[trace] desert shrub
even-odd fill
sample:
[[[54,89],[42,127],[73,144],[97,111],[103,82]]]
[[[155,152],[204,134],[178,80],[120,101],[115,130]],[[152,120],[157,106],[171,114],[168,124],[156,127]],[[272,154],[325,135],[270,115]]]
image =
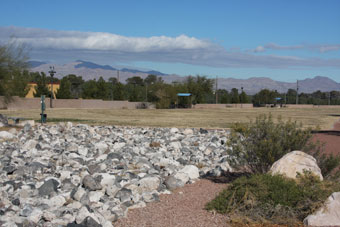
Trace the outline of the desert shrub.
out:
[[[286,154],[294,150],[300,150],[307,151],[311,149],[309,142],[312,135],[311,133],[311,129],[303,129],[301,124],[299,124],[295,121],[287,121],[285,122],[279,117],[275,123],[270,114],[268,115],[260,115],[254,122],[246,123],[236,123],[232,125],[228,141],[229,153],[232,159],[231,164],[236,168],[240,166],[245,166],[253,173],[266,173],[270,168],[272,164]]]
[[[224,190],[213,200],[206,205],[206,209],[211,210],[215,210],[220,213],[227,214],[231,217],[231,221],[240,224],[264,223],[271,224],[301,224],[302,220],[321,206],[325,200],[332,192],[340,190],[340,184],[327,181],[322,182],[315,176],[308,172],[303,175],[299,175],[297,182],[279,175],[272,176],[267,174],[255,174],[248,177],[241,177],[232,182],[230,186]]]

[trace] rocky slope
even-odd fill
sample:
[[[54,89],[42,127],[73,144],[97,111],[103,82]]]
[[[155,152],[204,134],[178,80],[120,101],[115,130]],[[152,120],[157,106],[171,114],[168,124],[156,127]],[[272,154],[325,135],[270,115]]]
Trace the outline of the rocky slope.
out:
[[[159,200],[159,195],[194,181],[200,176],[207,175],[219,175],[223,171],[231,170],[227,162],[228,158],[226,143],[228,131],[209,131],[202,129],[152,128],[140,128],[105,126],[92,126],[81,124],[73,126],[70,122],[54,125],[33,127],[28,124],[20,131],[13,130],[0,136],[0,213],[0,226],[13,226],[17,225],[32,226],[112,226],[117,219],[125,215],[130,208],[143,207],[147,203]]]

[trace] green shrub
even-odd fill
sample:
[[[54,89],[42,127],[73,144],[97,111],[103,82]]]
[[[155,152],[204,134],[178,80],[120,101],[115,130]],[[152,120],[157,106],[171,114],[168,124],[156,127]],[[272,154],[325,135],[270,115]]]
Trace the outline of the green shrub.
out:
[[[272,164],[286,154],[294,150],[301,150],[306,151],[311,148],[308,143],[312,135],[311,133],[311,129],[303,129],[301,124],[291,121],[284,122],[279,116],[277,123],[274,122],[271,115],[261,115],[256,118],[255,122],[245,123],[237,123],[231,126],[231,133],[228,140],[229,152],[232,158],[232,166],[237,167],[244,164],[253,173],[266,173],[270,168]]]
[[[303,219],[322,205],[323,201],[334,191],[338,191],[340,187],[339,183],[334,183],[326,181],[322,182],[316,177],[308,172],[304,175],[300,175],[297,182],[279,175],[273,176],[266,174],[256,174],[249,177],[242,177],[235,180],[228,188],[224,190],[213,200],[206,205],[206,209],[211,210],[215,210],[220,213],[228,214],[231,218],[231,221],[242,224],[252,223],[285,224],[300,224]]]

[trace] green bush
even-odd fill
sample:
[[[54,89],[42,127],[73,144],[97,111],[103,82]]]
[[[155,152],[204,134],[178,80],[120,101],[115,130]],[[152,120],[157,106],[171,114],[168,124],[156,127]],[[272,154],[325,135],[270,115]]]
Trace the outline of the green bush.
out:
[[[311,129],[303,129],[301,124],[291,121],[284,122],[280,117],[275,124],[271,115],[261,115],[256,118],[255,122],[245,123],[237,123],[231,126],[231,133],[228,140],[229,152],[232,158],[232,166],[237,167],[244,165],[253,173],[266,173],[270,168],[272,164],[286,154],[294,150],[301,150],[306,151],[310,150],[309,142],[312,135],[311,133]]]
[[[279,175],[273,176],[266,174],[256,174],[249,177],[242,177],[235,180],[228,188],[224,190],[213,200],[206,205],[206,209],[211,210],[215,210],[220,213],[228,214],[231,218],[231,221],[241,224],[257,223],[278,224],[301,224],[302,220],[321,206],[327,197],[334,191],[339,191],[340,187],[339,183],[334,183],[326,181],[322,182],[316,177],[308,172],[304,175],[300,175],[297,182]]]

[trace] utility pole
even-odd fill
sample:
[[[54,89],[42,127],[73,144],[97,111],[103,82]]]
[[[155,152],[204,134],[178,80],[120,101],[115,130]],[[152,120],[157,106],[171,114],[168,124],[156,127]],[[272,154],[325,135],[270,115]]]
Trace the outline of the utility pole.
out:
[[[119,84],[119,70],[117,70],[117,81]]]
[[[297,83],[296,96],[296,105],[298,105],[299,101],[298,92],[299,94],[299,86],[298,81],[297,79]]]
[[[330,105],[331,97],[331,93],[329,91],[328,101],[328,105]]]
[[[216,86],[215,91],[216,105],[218,102],[218,78],[216,75]]]
[[[54,96],[53,89],[53,77],[56,72],[54,69],[54,66],[50,66],[50,70],[49,73],[51,77],[51,91],[50,104],[50,108],[53,108],[53,101],[52,101],[54,97],[52,96]]]

